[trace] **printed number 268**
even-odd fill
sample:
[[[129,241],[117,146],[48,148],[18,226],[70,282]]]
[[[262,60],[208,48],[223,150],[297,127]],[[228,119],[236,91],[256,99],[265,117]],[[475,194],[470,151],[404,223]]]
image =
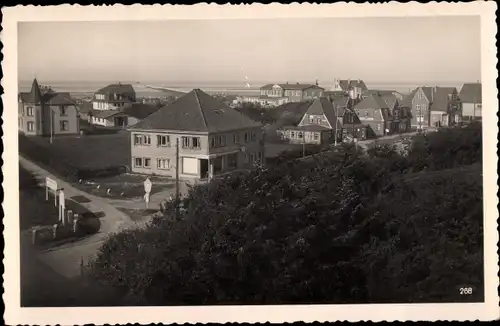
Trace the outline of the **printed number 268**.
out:
[[[473,291],[472,288],[468,287],[469,288],[460,288],[459,291],[461,295],[471,295]]]

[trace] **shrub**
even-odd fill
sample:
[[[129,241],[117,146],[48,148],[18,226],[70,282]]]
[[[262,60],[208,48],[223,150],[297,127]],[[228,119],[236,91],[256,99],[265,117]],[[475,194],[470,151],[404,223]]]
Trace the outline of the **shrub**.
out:
[[[167,206],[164,217],[155,219],[146,229],[124,232],[109,239],[90,266],[96,279],[119,290],[121,294],[139,304],[154,305],[197,304],[235,304],[336,303],[457,301],[456,284],[469,284],[479,289],[474,300],[480,299],[482,283],[482,201],[480,163],[466,169],[442,170],[437,172],[411,173],[411,164],[417,157],[416,146],[411,157],[401,157],[387,148],[365,153],[347,145],[342,153],[321,153],[307,160],[293,160],[216,180],[207,184],[193,187],[183,202],[185,209],[178,218],[174,218],[174,205]],[[442,155],[447,158],[438,164],[431,160],[437,156],[427,154],[437,140],[426,138],[420,160],[436,169],[450,166],[442,163],[455,157],[460,162],[474,161],[474,146],[463,147],[463,154],[453,150]],[[469,136],[446,137],[446,142],[455,142],[457,137],[475,137],[474,133],[463,132]]]

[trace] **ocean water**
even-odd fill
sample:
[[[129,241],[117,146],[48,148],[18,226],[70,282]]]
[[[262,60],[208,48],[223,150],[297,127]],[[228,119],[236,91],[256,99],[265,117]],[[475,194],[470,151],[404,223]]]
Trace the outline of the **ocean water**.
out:
[[[238,81],[230,82],[220,82],[216,81],[210,82],[179,82],[143,81],[139,82],[121,81],[121,83],[129,83],[133,85],[136,92],[139,97],[149,97],[160,96],[164,92],[147,88],[146,85],[171,89],[184,92],[188,92],[195,88],[199,88],[209,93],[224,93],[236,95],[258,95],[260,87],[271,82],[262,81],[254,82],[249,82],[250,87],[246,87],[245,82]],[[109,84],[116,83],[116,81],[52,81],[45,83],[40,79],[39,84],[50,86],[57,91],[74,93],[75,94],[92,94],[101,88]],[[384,82],[365,82],[369,89],[394,90],[404,94],[408,93],[413,89],[421,85],[432,86],[436,85],[456,87],[459,91],[463,84],[459,83],[428,83],[424,84],[412,83]],[[32,81],[19,81],[19,92],[26,92],[30,90]],[[327,90],[333,88],[333,81],[318,84]]]

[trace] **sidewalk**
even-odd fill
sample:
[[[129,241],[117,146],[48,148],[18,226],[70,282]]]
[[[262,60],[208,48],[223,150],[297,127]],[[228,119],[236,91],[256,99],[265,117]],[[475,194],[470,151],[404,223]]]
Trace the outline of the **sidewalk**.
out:
[[[52,175],[47,171],[30,161],[20,156],[19,159],[20,164],[34,175],[41,185],[45,185],[45,177],[50,176],[58,183],[58,187],[63,188],[66,198],[78,196],[86,197],[89,201],[85,203],[78,203],[92,212],[104,212],[104,217],[100,218],[101,226],[98,233],[80,241],[48,251],[43,251],[38,254],[38,258],[41,262],[46,264],[59,273],[69,278],[80,275],[80,264],[82,257],[85,264],[90,257],[94,255],[101,245],[107,238],[111,234],[130,227],[134,226],[133,221],[124,213],[117,209],[101,198],[92,195],[75,188],[68,183]]]

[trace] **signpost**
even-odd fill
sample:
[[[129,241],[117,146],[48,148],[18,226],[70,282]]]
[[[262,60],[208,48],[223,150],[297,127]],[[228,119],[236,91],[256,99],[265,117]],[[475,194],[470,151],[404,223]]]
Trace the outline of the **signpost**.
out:
[[[148,208],[149,203],[149,199],[152,186],[152,183],[149,178],[145,178],[147,179],[144,182],[144,188],[145,192],[144,199],[146,204],[146,208]]]
[[[60,189],[59,192],[59,220],[61,221],[62,225],[64,225],[66,224],[65,209],[65,195],[63,189]]]
[[[56,207],[57,205],[57,196],[56,196],[58,188],[57,186],[57,182],[49,177],[46,177],[46,200],[48,200],[48,197],[49,189],[53,191],[54,193],[54,203]]]

